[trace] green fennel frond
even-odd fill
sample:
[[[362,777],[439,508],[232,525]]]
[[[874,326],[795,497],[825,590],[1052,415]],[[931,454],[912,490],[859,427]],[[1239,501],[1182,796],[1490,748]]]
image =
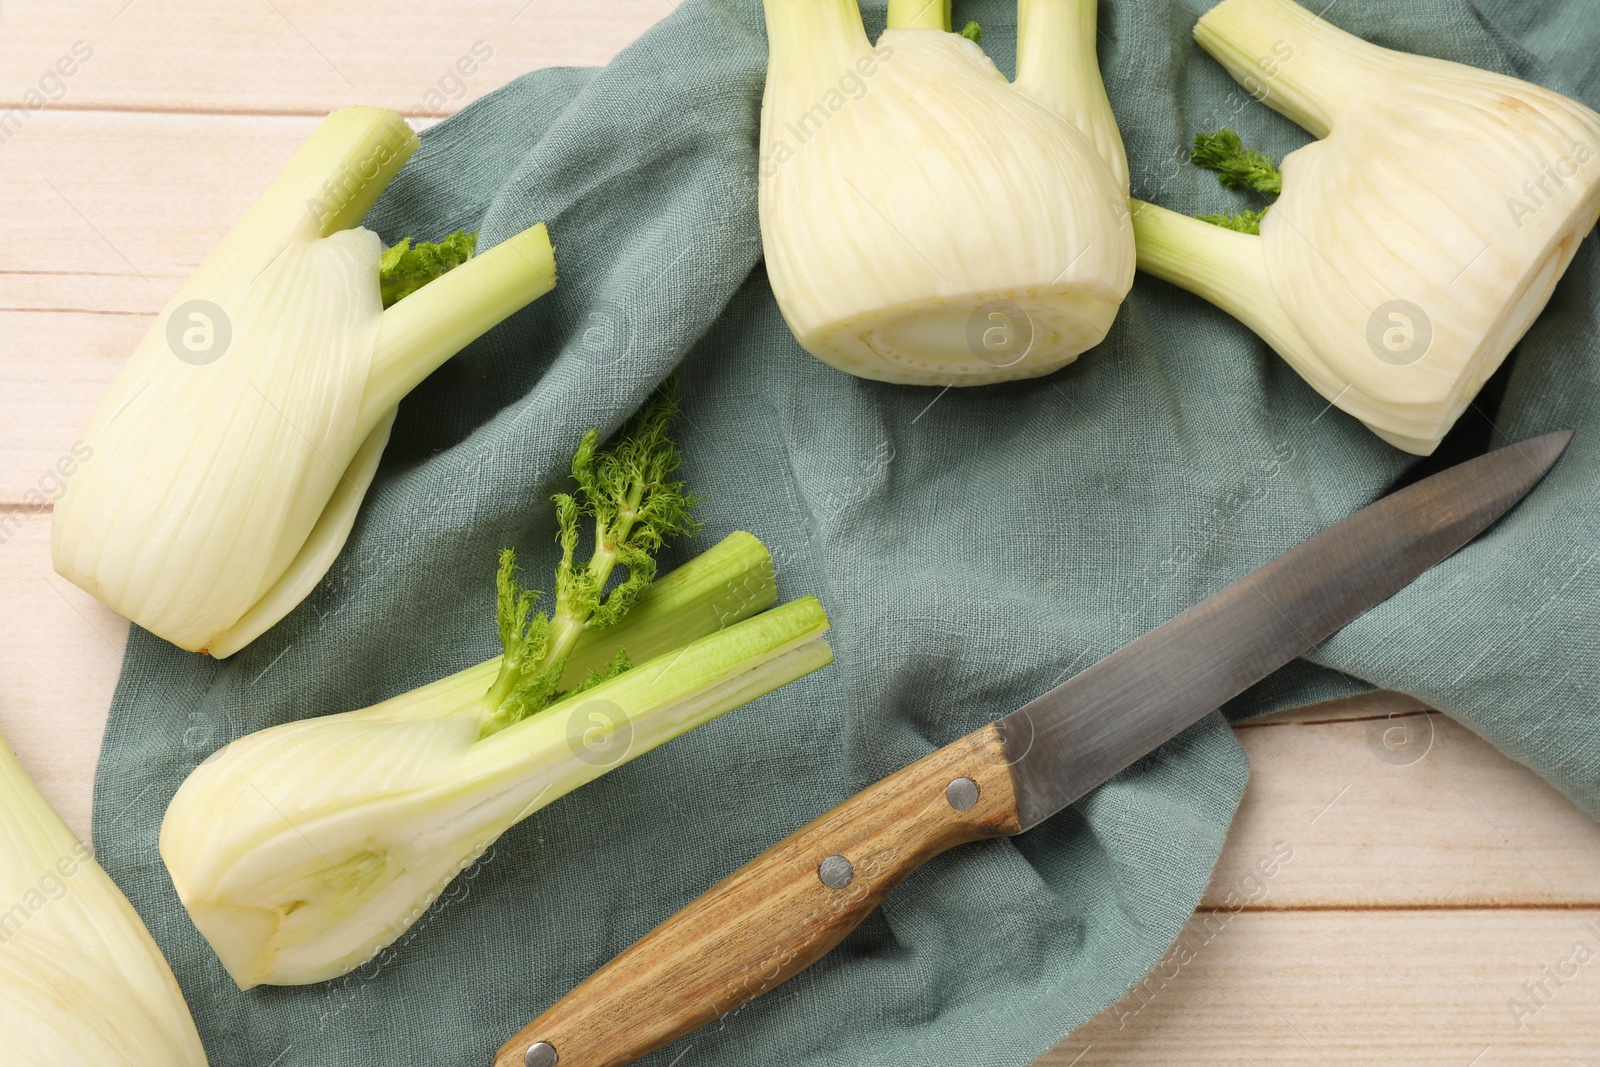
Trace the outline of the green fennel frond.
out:
[[[387,308],[470,259],[476,250],[477,234],[458,231],[438,243],[422,242],[413,245],[410,238],[404,238],[383,253],[380,262],[380,289],[383,305]]]
[[[502,551],[497,574],[497,618],[504,654],[509,657],[516,656],[524,646],[528,615],[542,592],[522,587],[515,578],[517,569],[514,549],[507,548]]]
[[[970,20],[960,32],[959,36],[975,43],[980,43],[982,35],[982,29],[978,22]]]
[[[612,661],[602,668],[591,671],[584,680],[563,695],[572,696],[581,693],[632,669],[633,665],[625,649],[619,649]]]
[[[677,406],[676,381],[670,379],[603,449],[596,429],[584,434],[569,467],[576,490],[554,495],[560,556],[556,573],[554,610],[549,615],[535,609],[541,593],[522,586],[516,579],[515,552],[502,551],[497,579],[497,615],[504,655],[498,677],[486,698],[491,712],[482,732],[485,736],[539,712],[552,703],[616,676],[632,667],[625,651],[567,692],[560,688],[569,657],[582,633],[614,625],[657,577],[655,554],[667,538],[697,528],[692,513],[696,499],[683,482],[671,479],[682,459],[668,432]],[[577,560],[585,526],[592,528],[592,553],[585,563]],[[624,567],[626,576],[606,593],[615,567]]]
[[[573,458],[572,476],[578,487],[575,495],[557,497],[563,560],[557,575],[557,616],[583,617],[587,628],[602,628],[614,624],[655,577],[654,555],[668,537],[696,528],[692,513],[696,499],[683,482],[670,478],[681,464],[681,456],[668,431],[677,406],[676,381],[670,379],[604,450],[597,447],[597,431],[587,434]],[[565,546],[577,543],[579,523],[584,517],[593,521],[594,554],[585,567],[575,567]],[[603,595],[612,570],[619,563],[629,574],[607,597]]]
[[[495,704],[514,723],[549,703],[556,693],[563,664],[548,664],[550,619],[545,613],[533,610],[542,593],[521,586],[516,579],[515,552],[509,548],[502,551],[497,577],[497,612],[503,655],[501,670],[493,691]]]
[[[1277,197],[1282,192],[1282,177],[1276,162],[1265,153],[1245,148],[1239,135],[1231,129],[1224,129],[1211,133],[1196,133],[1190,158],[1197,166],[1217,172],[1219,184],[1228,189],[1253,189],[1268,196]]]
[[[1270,206],[1255,210],[1246,210],[1233,215],[1213,214],[1195,216],[1198,220],[1242,233],[1259,235],[1261,221],[1270,209]]]

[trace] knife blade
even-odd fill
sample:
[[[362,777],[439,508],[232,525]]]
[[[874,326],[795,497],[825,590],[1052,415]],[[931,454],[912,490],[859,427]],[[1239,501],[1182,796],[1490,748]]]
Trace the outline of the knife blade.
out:
[[[1479,456],[1378,500],[1271,561],[998,721],[1016,781],[1021,824],[1025,831],[1061,809],[1389,597],[1492,524],[1536,484],[1564,451],[1572,432],[1560,430]]]
[[[547,1009],[501,1047],[494,1067],[619,1067],[732,1012],[816,961],[855,928],[900,881],[930,859],[959,844],[1023,832],[1054,814],[1398,591],[1494,523],[1541,480],[1559,458],[1573,435],[1564,430],[1532,438],[1464,462],[1384,497],[1300,544],[1005,717],[930,754],[851,797],[725,878]]]

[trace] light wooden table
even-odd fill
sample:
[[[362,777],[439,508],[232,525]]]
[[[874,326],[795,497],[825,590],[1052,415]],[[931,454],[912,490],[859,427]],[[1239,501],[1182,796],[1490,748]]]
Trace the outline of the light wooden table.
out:
[[[75,439],[95,399],[167,298],[327,110],[356,101],[397,108],[424,125],[536,66],[603,63],[673,6],[672,0],[517,0],[450,5],[409,0],[95,0],[91,3],[10,0],[0,8],[0,112],[28,105],[30,88],[53,100],[0,130],[0,610],[0,728],[69,823],[87,838],[93,770],[127,624],[51,572],[48,547],[49,508],[29,505],[30,490],[51,491],[50,469]],[[1463,729],[1400,698],[1379,696],[1280,715],[1237,730],[1253,761],[1253,779],[1212,886],[1174,955],[1122,1001],[1070,1035],[1040,1062],[1055,1067],[1383,1064],[1600,1066],[1600,827],[1536,778]],[[1402,767],[1380,760],[1372,739],[1396,710],[1435,738],[1424,759]],[[58,83],[48,74],[78,41],[93,53]],[[471,77],[456,79],[454,65],[480,42],[493,52]],[[1569,964],[1579,943],[1594,961]]]

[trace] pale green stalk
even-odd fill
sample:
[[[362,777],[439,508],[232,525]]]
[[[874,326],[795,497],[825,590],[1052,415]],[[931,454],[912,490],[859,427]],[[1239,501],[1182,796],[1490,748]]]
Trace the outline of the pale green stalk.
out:
[[[1319,138],[1327,136],[1340,114],[1359,109],[1396,74],[1404,75],[1418,57],[1379,48],[1341,30],[1302,6],[1285,0],[1226,0],[1203,15],[1195,26],[1194,37],[1249,93]],[[1381,54],[1380,64],[1372,61]]]
[[[1088,137],[1127,195],[1129,172],[1125,151],[1101,76],[1097,52],[1097,0],[1019,0],[1016,85],[1048,106]]]
[[[776,77],[806,86],[807,108],[860,59],[871,52],[856,0],[763,0],[768,42],[768,85]],[[777,114],[769,110],[774,102],[770,93],[763,102],[763,122],[801,120],[801,112]]]
[[[778,596],[772,560],[761,540],[740,530],[667,575],[653,581],[616,625],[603,629],[580,629],[558,685],[569,690],[616,659],[618,651],[625,651],[633,661],[642,663],[772,607]],[[503,669],[504,655],[470,669],[483,680],[478,688],[489,716],[485,730],[490,733],[509,725],[513,720],[498,712],[516,679]]]
[[[556,263],[546,227],[540,223],[475,256],[384,311],[357,422],[359,432],[368,432],[428,375],[487,330],[553,289],[556,282]]]
[[[951,28],[951,0],[890,0],[887,15],[887,27],[892,29],[899,28],[925,28],[949,32]]]
[[[1298,367],[1302,364],[1313,370],[1318,366],[1275,294],[1268,276],[1259,236],[1237,232],[1133,198],[1130,205],[1137,249],[1139,269],[1195,293],[1246,325]],[[1330,379],[1311,383],[1320,389],[1344,387]]]

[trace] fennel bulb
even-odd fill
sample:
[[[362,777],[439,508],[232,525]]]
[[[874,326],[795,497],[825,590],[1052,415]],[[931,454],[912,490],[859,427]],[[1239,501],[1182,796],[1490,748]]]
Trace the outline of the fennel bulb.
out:
[[[131,1067],[203,1067],[207,1061],[191,1017],[167,963],[130,904],[34,786],[7,745],[0,739],[0,970],[0,1028],[8,1067],[59,1067],[63,1065],[122,1064]]]
[[[1463,65],[1384,49],[1345,33],[1288,0],[1224,0],[1196,23],[1195,37],[1247,90],[1319,138],[1282,160],[1281,195],[1269,209],[1255,213],[1260,237],[1226,231],[1147,205],[1134,205],[1141,268],[1200,294],[1253,328],[1322,395],[1396,447],[1428,455],[1537,317],[1600,211],[1600,114],[1537,85]]]
[[[559,555],[552,612],[534,611],[541,594],[518,583],[514,552],[501,554],[495,606],[503,656],[367,709],[281,725],[237,740],[202,764],[180,787],[163,822],[160,847],[181,900],[239,986],[309,983],[335,977],[363,963],[401,935],[453,878],[514,823],[611,768],[832,661],[826,614],[810,596],[777,608],[773,563],[760,540],[740,532],[658,581],[653,555],[667,537],[693,528],[694,494],[672,477],[681,459],[667,431],[676,406],[676,381],[671,379],[604,449],[593,430],[581,440],[570,466],[575,492],[555,494]],[[583,529],[590,530],[588,561],[576,559]]]
[[[693,728],[831,662],[824,610],[810,596],[745,619],[770,601],[771,566],[764,549],[750,535],[739,535],[651,586],[617,628],[586,633],[564,673],[571,684],[614,661],[614,649],[625,648],[641,664],[506,726],[485,693],[503,667],[497,659],[363,710],[286,724],[238,739],[198,767],[175,795],[161,828],[161,853],[184,905],[239,986],[310,983],[334,978],[362,964],[405,932],[453,878],[516,822],[601,774]]]
[[[550,289],[555,279],[552,251],[542,225],[523,232],[417,290],[425,258],[442,269],[454,262],[408,246],[386,260],[377,235],[356,225],[419,142],[401,116],[378,108],[352,107],[333,113],[321,124],[260,199],[172,298],[97,406],[83,435],[94,453],[66,487],[52,522],[56,571],[130,619],[183,648],[225,657],[240,649],[293,609],[320,580],[344,544],[386,444],[398,402],[432,370],[486,330]],[[412,293],[385,310],[379,275]]]
[[[895,0],[876,48],[868,43],[855,0],[764,0],[770,55],[762,115],[759,213],[768,273],[780,309],[802,348],[837,368],[865,378],[916,384],[967,385],[1038,376],[1069,363],[1104,337],[1133,279],[1135,248],[1126,218],[1127,164],[1095,60],[1095,0],[1024,0],[1019,6],[1017,79],[1008,83],[974,41],[949,32],[949,5],[935,0]]]

